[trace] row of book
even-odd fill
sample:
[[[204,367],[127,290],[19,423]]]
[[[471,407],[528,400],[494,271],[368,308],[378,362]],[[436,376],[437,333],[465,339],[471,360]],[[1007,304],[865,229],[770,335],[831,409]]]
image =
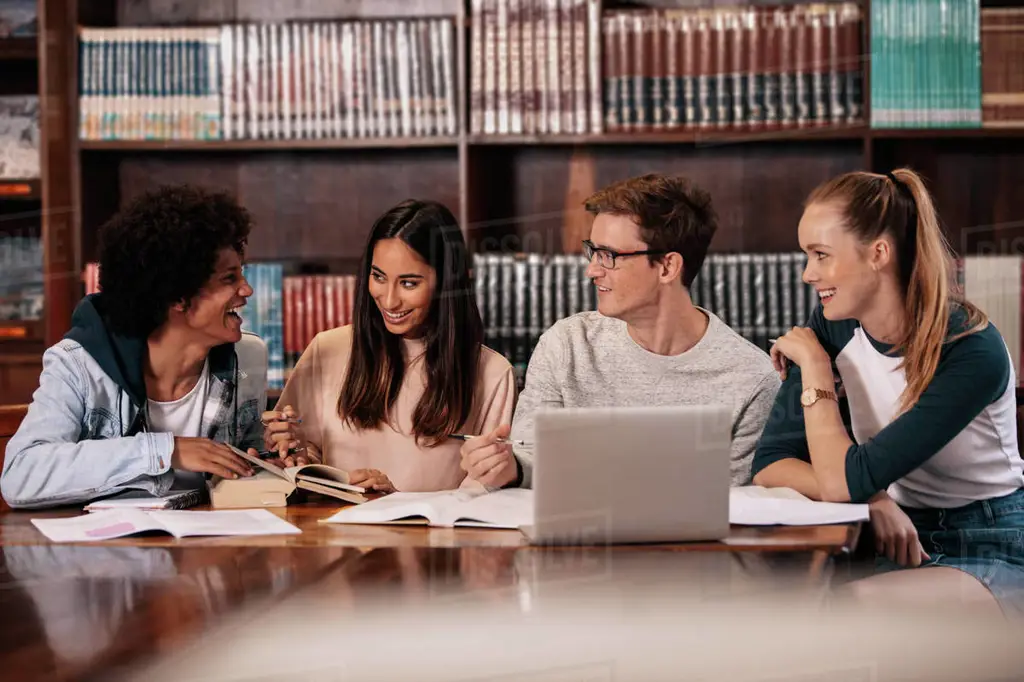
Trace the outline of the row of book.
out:
[[[981,11],[982,91],[982,126],[987,127],[1024,127],[1024,7],[984,7]]]
[[[79,35],[80,138],[90,140],[141,139],[217,140],[222,139],[314,139],[453,135],[457,133],[453,21],[439,18],[412,20],[240,24],[211,27],[167,28],[81,28]]]
[[[605,129],[610,131],[652,129],[797,127],[854,124],[862,121],[861,8],[857,2],[829,4],[677,10],[614,11],[604,14],[604,53]]]
[[[930,0],[873,0],[871,15],[871,125],[876,128],[927,127],[947,128],[976,127],[981,126],[982,70],[981,55],[980,0],[959,0],[947,3]]]
[[[560,319],[598,307],[594,287],[585,274],[587,262],[581,255],[511,254],[486,253],[473,255],[474,293],[485,329],[485,344],[509,358],[522,385],[529,359],[540,336]],[[819,302],[815,290],[801,280],[807,257],[801,252],[775,253],[713,253],[708,255],[690,291],[694,303],[716,314],[735,331],[767,352],[771,341],[795,326],[803,325]],[[268,386],[274,390],[282,387],[295,363],[318,332],[350,324],[357,281],[354,275],[286,275],[280,263],[246,264],[245,274],[254,291],[242,313],[244,329],[260,335],[267,343],[269,355]],[[972,302],[986,312],[1005,339],[1018,377],[1020,372],[1024,314],[1024,257],[1017,255],[972,255],[958,261],[958,282]],[[92,263],[86,270],[86,292],[98,291],[97,267]]]
[[[602,132],[601,49],[600,0],[471,0],[470,128],[473,133],[494,134],[582,134]]]
[[[10,95],[0,97],[0,179],[20,179],[37,178],[40,174],[40,120],[39,97],[35,95]]]
[[[36,320],[42,317],[44,297],[43,259],[42,240],[36,237],[0,235],[0,320]]]

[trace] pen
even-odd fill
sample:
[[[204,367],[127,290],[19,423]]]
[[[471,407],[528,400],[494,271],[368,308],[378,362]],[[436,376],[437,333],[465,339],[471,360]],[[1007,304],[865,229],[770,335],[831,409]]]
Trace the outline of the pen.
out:
[[[495,441],[500,444],[510,444],[525,447],[525,442],[521,440],[515,440],[500,438]],[[458,440],[467,441],[480,437],[478,436],[463,434],[452,434],[448,437]]]
[[[303,420],[300,418],[276,418],[270,421],[277,422],[283,422],[295,424],[302,424]],[[261,420],[263,425],[267,426],[269,422]]]

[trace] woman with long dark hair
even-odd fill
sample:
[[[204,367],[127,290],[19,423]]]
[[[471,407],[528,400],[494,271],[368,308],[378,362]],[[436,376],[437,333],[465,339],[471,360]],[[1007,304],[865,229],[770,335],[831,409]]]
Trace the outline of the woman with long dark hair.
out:
[[[456,433],[485,434],[511,419],[517,390],[513,371],[506,358],[483,345],[483,327],[471,285],[466,246],[455,217],[439,202],[407,200],[389,210],[375,222],[366,245],[354,302],[353,324],[318,334],[300,358],[280,398],[281,411],[265,414],[267,447],[283,452],[285,465],[300,459],[318,460],[349,471],[352,483],[380,491],[425,491],[458,488],[467,475],[460,465],[460,441],[449,437]]]

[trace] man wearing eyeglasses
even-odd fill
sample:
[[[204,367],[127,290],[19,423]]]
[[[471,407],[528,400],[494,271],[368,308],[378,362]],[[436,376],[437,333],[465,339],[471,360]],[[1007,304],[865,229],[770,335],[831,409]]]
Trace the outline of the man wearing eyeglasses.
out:
[[[492,487],[531,487],[533,418],[540,406],[591,407],[664,406],[724,403],[732,407],[731,484],[740,486],[749,482],[752,457],[780,384],[767,354],[732,330],[717,316],[693,305],[688,290],[700,270],[718,223],[709,194],[686,179],[650,174],[613,184],[587,199],[584,207],[595,216],[589,239],[583,242],[583,253],[590,261],[586,274],[597,288],[598,309],[560,320],[541,336],[528,365],[525,388],[518,401],[512,424],[466,442],[462,448],[462,465],[470,477]]]

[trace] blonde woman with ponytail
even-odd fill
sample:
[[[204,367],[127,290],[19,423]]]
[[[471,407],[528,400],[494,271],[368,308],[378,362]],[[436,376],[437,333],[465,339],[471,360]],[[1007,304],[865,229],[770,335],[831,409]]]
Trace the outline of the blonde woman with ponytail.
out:
[[[799,242],[809,259],[802,279],[816,288],[821,300],[805,327],[796,327],[775,341],[771,357],[784,382],[755,454],[752,471],[756,485],[793,488],[816,500],[869,503],[881,574],[853,583],[859,596],[879,596],[889,603],[944,594],[965,602],[1024,612],[1024,465],[1017,449],[1015,377],[1008,350],[998,330],[956,290],[954,262],[926,186],[914,171],[903,168],[886,174],[850,172],[817,187],[808,198],[799,226]],[[914,571],[889,571],[901,567],[919,568]]]

